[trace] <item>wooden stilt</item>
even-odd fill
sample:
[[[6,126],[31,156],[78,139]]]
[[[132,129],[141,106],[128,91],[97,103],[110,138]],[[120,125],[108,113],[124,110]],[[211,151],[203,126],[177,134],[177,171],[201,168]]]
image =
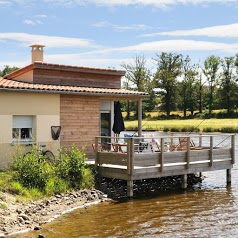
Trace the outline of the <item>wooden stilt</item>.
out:
[[[227,185],[230,185],[231,183],[231,169],[227,169],[226,172],[227,181]]]
[[[185,189],[187,188],[187,174],[183,174],[185,175],[182,175],[182,188]]]
[[[127,180],[127,196],[129,197],[133,197],[133,180]]]

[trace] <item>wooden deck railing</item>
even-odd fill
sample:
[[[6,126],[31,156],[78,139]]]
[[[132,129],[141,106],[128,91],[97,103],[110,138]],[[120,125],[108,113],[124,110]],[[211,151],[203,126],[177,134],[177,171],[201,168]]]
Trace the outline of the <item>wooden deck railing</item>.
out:
[[[180,136],[170,136],[158,138],[160,147],[160,152],[153,152],[149,150],[145,151],[136,147],[140,146],[140,141],[144,141],[146,137],[122,138],[123,144],[116,142],[115,145],[126,147],[124,152],[113,151],[114,138],[106,137],[97,137],[95,143],[96,156],[95,163],[96,168],[101,176],[127,180],[128,184],[129,196],[133,195],[132,185],[134,180],[150,178],[163,177],[177,175],[182,175],[184,180],[183,187],[186,188],[186,178],[187,174],[199,172],[227,169],[227,183],[231,182],[230,170],[235,162],[235,135],[223,135],[221,136],[226,136],[226,142],[229,142],[228,147],[220,146],[214,146],[214,138],[215,138],[222,135],[211,135],[183,136],[188,141],[185,150],[178,150],[179,146],[174,143]],[[104,150],[101,145],[102,141],[107,139],[107,146],[111,147],[112,150]],[[196,141],[198,146],[190,146],[190,140],[194,139],[194,137],[197,137]],[[168,140],[172,149],[169,150],[165,150],[165,145],[169,147]]]

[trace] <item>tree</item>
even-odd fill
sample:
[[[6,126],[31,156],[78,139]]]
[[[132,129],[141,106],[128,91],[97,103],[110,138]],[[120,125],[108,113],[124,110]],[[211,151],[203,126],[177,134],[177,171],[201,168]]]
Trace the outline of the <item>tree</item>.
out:
[[[143,105],[144,112],[146,110],[144,109],[149,109],[154,108],[155,104],[154,100],[155,96],[153,89],[153,85],[152,87],[153,82],[151,78],[151,74],[149,70],[146,67],[146,60],[144,56],[136,56],[137,57],[133,58],[133,63],[122,63],[122,67],[126,70],[125,78],[127,79],[126,87],[135,90],[148,92],[150,96],[149,98],[144,100]],[[150,104],[150,107],[145,107],[145,105],[147,105]],[[137,109],[136,111],[136,116],[137,114]]]
[[[123,111],[126,111],[127,115],[126,113],[126,120],[130,120],[130,112],[134,110],[135,112],[136,110],[136,105],[135,107],[134,102],[130,102],[129,100],[125,101],[127,100],[123,100],[122,102],[121,100],[121,106]],[[126,89],[131,90],[130,84],[128,79],[126,77],[125,80],[123,82],[122,88]]]
[[[235,66],[235,58],[233,57],[226,57],[221,61],[222,65],[222,70],[219,85],[219,93],[221,101],[221,105],[222,107],[227,109],[227,113],[230,114],[232,108],[234,108],[235,102],[235,98],[237,97],[236,88],[235,76],[234,72]]]
[[[209,85],[209,114],[211,117],[213,107],[214,91],[217,81],[217,76],[221,60],[220,59],[220,58],[213,55],[211,56],[210,56],[204,61],[204,65],[203,72],[206,77],[207,81]]]
[[[202,74],[200,71],[199,74],[198,79],[196,85],[197,85],[196,90],[197,88],[198,102],[198,107],[199,113],[202,113],[203,111],[203,97],[204,91],[203,87],[204,89],[204,84],[202,82]]]
[[[15,66],[11,67],[7,65],[5,65],[3,70],[1,71],[0,69],[0,77],[2,77],[15,71],[19,69],[19,68]]]
[[[197,84],[196,83],[196,77],[198,74],[198,72],[194,65],[191,65],[191,60],[188,55],[183,62],[183,79],[179,84],[180,88],[180,95],[182,99],[182,107],[184,115],[185,118],[187,110],[190,110],[192,115],[193,115],[194,111],[195,110],[197,106],[196,89]]]
[[[160,97],[161,95],[162,110],[165,110],[167,117],[169,117],[171,112],[171,110],[175,109],[177,97],[177,77],[181,75],[182,73],[182,69],[183,63],[181,54],[177,54],[169,53],[162,52],[159,56],[157,53],[157,59],[153,59],[156,61],[157,66],[157,70],[154,76],[154,80],[156,81],[156,87],[158,87],[160,91],[159,92]]]

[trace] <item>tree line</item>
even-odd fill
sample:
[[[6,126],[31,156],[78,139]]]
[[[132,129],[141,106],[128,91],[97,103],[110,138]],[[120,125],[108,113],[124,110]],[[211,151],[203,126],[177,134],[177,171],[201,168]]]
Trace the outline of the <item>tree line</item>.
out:
[[[182,111],[185,118],[189,112],[193,116],[195,112],[202,114],[206,109],[210,118],[214,109],[224,109],[229,117],[236,112],[238,104],[238,53],[234,56],[221,58],[214,55],[208,56],[203,63],[197,64],[192,63],[190,57],[175,53],[162,52],[161,54],[157,54],[153,60],[155,65],[155,70],[148,69],[146,65],[147,59],[143,56],[136,56],[131,63],[122,63],[122,67],[126,70],[125,79],[122,87],[126,89],[141,91],[149,93],[149,97],[143,100],[143,112],[159,111],[164,113],[169,118],[172,111]],[[122,102],[123,110],[127,112],[127,119],[130,119],[130,112],[134,111],[137,116],[137,106],[135,102],[129,101]],[[0,77],[19,69],[18,67],[5,65],[3,70],[0,70]]]
[[[122,88],[147,92],[149,96],[143,103],[143,112],[157,111],[164,112],[169,119],[172,111],[182,111],[185,118],[189,112],[192,116],[195,112],[201,114],[206,110],[211,118],[214,109],[224,109],[229,117],[236,112],[238,103],[238,53],[234,56],[221,58],[214,55],[208,56],[203,63],[197,64],[193,64],[189,56],[183,56],[182,54],[162,52],[161,54],[157,54],[153,60],[155,64],[155,68],[154,72],[146,67],[147,59],[143,56],[137,56],[133,58],[133,62],[127,63],[122,63],[122,67],[126,70],[125,80]],[[127,112],[127,119],[130,119],[130,112],[138,110],[135,102],[125,101],[123,104],[123,110]]]

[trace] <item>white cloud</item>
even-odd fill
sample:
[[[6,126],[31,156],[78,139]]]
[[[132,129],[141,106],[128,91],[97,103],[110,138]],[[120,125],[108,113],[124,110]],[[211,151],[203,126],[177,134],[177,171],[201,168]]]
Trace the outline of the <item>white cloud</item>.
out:
[[[237,4],[237,0],[43,0],[48,3],[58,4],[62,6],[84,5],[89,4],[94,4],[108,6],[126,6],[131,5],[138,6],[136,5],[148,6],[146,5],[154,6],[160,8],[164,8],[175,5],[181,4],[185,5],[190,4],[196,5],[211,4],[219,4],[217,3],[223,4],[232,3]]]
[[[57,47],[61,48],[66,47],[85,47],[100,48],[92,41],[87,39],[75,38],[64,37],[54,36],[37,35],[33,35],[25,33],[0,33],[0,40],[11,40],[21,42],[24,46],[28,46],[32,44],[42,44],[47,46],[48,47],[52,47],[56,48]]]
[[[10,6],[11,4],[11,2],[6,0],[0,0],[0,7],[4,6],[2,7],[6,6]]]
[[[230,53],[236,53],[238,50],[238,44],[230,44],[214,42],[203,41],[187,40],[166,40],[164,41],[160,41],[146,42],[130,46],[125,47],[113,48],[107,48],[100,50],[93,51],[80,54],[82,55],[105,54],[114,54],[115,52],[118,54],[124,53],[128,53],[132,52],[133,54],[140,53],[149,53],[147,52],[153,53],[165,51],[172,52],[172,51],[176,52],[185,51],[210,51],[214,52],[216,51]]]
[[[22,22],[25,24],[30,25],[36,25],[43,24],[43,21],[41,20],[45,20],[47,17],[47,15],[43,15],[43,14],[41,15],[37,15],[30,17],[32,19],[26,19]]]
[[[222,38],[225,37],[238,37],[238,23],[233,23],[235,24],[222,25],[218,26],[208,27],[198,29],[186,30],[179,30],[168,32],[161,32],[143,35],[144,36],[154,36],[158,35],[169,36],[199,36],[218,37]]]
[[[118,67],[123,62],[128,61],[129,56],[138,54],[153,55],[160,52],[172,52],[195,51],[203,51],[209,53],[216,54],[216,52],[231,53],[236,53],[238,50],[238,44],[228,44],[222,43],[201,41],[185,40],[169,40],[167,41],[163,41],[147,42],[131,46],[115,48],[106,48],[102,50],[91,51],[85,52],[87,53],[64,54],[46,55],[45,57],[46,61],[51,62],[78,65],[85,65],[99,67],[108,67],[113,66]]]
[[[111,28],[115,31],[121,32],[124,31],[139,31],[149,29],[151,29],[151,27],[144,24],[134,24],[126,26],[123,26],[115,24],[110,23],[106,21],[102,21],[102,22],[95,23],[94,25],[95,27],[104,28]]]
[[[37,24],[33,21],[29,19],[27,19],[22,22],[25,24],[30,25],[34,25]]]

